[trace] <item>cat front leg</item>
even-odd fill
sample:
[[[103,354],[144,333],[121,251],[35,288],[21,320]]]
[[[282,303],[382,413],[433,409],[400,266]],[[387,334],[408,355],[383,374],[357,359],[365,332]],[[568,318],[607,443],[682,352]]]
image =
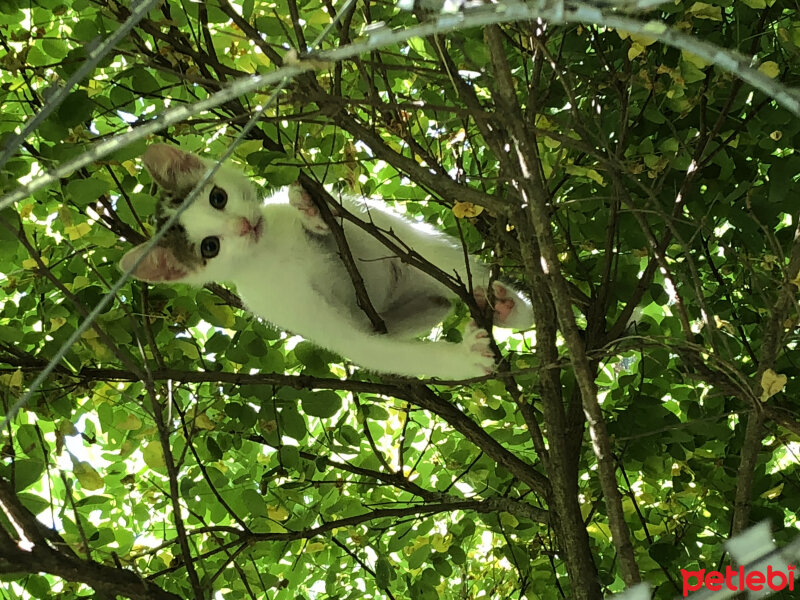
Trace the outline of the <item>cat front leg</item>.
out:
[[[335,305],[317,296],[312,298],[306,294],[299,293],[293,310],[288,310],[286,306],[259,306],[259,301],[251,302],[244,296],[245,303],[256,313],[271,321],[280,327],[298,334],[320,346],[338,353],[367,370],[411,377],[427,376],[447,380],[462,380],[484,376],[493,372],[495,366],[488,333],[471,322],[467,327],[461,343],[435,342],[399,339],[395,336],[374,334],[365,329],[364,323],[356,319],[350,310],[342,306]]]
[[[323,235],[329,233],[330,229],[323,219],[318,208],[308,193],[299,182],[295,182],[289,186],[289,199],[290,205],[294,207],[300,212],[303,226],[309,232],[319,235]]]

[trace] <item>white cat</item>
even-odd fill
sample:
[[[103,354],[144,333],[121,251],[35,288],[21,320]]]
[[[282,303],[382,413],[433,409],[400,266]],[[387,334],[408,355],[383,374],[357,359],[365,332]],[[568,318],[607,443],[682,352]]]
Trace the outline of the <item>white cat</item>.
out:
[[[346,239],[373,306],[385,322],[388,334],[375,334],[365,313],[357,305],[353,284],[340,259],[336,242],[307,193],[297,183],[262,200],[247,177],[223,165],[156,247],[139,265],[133,275],[143,281],[200,284],[211,282],[232,282],[249,311],[273,324],[335,352],[372,371],[409,376],[426,376],[456,380],[490,374],[494,366],[487,333],[470,322],[460,344],[414,340],[427,333],[449,313],[454,292],[428,275],[403,262],[369,234],[346,220],[343,224]],[[426,225],[413,222],[379,205],[344,199],[344,209],[367,218],[384,231],[390,231],[421,256],[444,271],[468,281],[463,250],[451,238]],[[212,163],[172,146],[154,143],[143,154],[143,163],[162,190],[156,217],[159,225],[164,224]],[[529,328],[534,320],[529,301],[505,283],[494,282],[495,324],[515,328]],[[478,302],[485,306],[488,267],[484,264],[470,259],[469,268]],[[143,252],[144,244],[127,251],[120,264],[126,271]]]

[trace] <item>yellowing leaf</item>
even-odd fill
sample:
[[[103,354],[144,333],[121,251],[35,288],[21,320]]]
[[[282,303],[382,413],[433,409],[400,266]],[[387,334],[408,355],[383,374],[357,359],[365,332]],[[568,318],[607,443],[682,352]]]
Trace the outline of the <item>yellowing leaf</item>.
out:
[[[499,519],[502,525],[507,528],[516,528],[519,524],[518,519],[509,513],[502,512]]]
[[[199,299],[201,306],[209,313],[207,317],[203,315],[205,319],[209,321],[214,326],[226,328],[231,328],[235,323],[235,317],[230,307],[222,304],[218,304],[216,300],[206,295],[202,295]]]
[[[772,61],[766,61],[759,66],[758,70],[762,73],[773,79],[777,77],[780,72],[779,66],[776,62]]]
[[[403,549],[403,553],[407,556],[409,556],[418,549],[430,543],[430,538],[427,536],[418,536],[412,544],[406,545]]]
[[[539,114],[535,120],[535,126],[540,129],[553,131],[557,129],[556,125],[551,122],[545,115]]]
[[[33,208],[33,204],[28,204],[22,207],[21,207],[19,211],[20,217],[24,219],[30,216],[31,213]]]
[[[102,488],[104,484],[103,478],[100,475],[89,463],[77,460],[73,456],[72,460],[73,464],[73,472],[83,488],[90,490],[94,490]]]
[[[119,423],[118,425],[119,429],[133,431],[140,429],[142,425],[142,421],[139,417],[134,414],[129,414],[126,418]]]
[[[682,59],[700,69],[707,67],[709,63],[700,57],[688,51],[682,49],[681,54]]]
[[[565,169],[568,174],[579,176],[583,176],[591,179],[601,185],[604,185],[603,177],[595,170],[577,165],[567,165]]]
[[[132,176],[136,176],[138,172],[135,161],[132,160],[122,161],[121,166]]]
[[[160,442],[156,441],[148,443],[142,450],[143,458],[148,466],[154,469],[162,469],[165,465],[165,459]]]
[[[643,46],[647,46],[651,45],[657,41],[657,38],[648,36],[646,35],[630,33],[630,37],[632,41]]]
[[[543,143],[547,148],[551,149],[555,149],[561,146],[561,141],[545,135],[542,139]]]
[[[22,265],[23,269],[32,269],[37,268],[38,264],[34,258],[30,258],[23,260]],[[46,256],[40,256],[42,263],[46,266],[50,263]]]
[[[483,212],[484,207],[467,202],[456,202],[452,210],[454,214],[457,218],[471,218],[476,216]]]
[[[99,335],[95,329],[87,329],[81,336],[81,338],[88,341],[88,340],[92,340],[96,339],[100,336]]]
[[[76,225],[70,226],[64,228],[65,233],[66,233],[71,241],[79,239],[91,231],[91,225],[85,222],[81,222]]]
[[[93,79],[92,79],[87,82],[86,88],[88,96],[91,97],[103,91],[107,87],[107,83]]]
[[[741,2],[751,8],[756,9],[763,9],[767,7],[767,3],[766,0],[741,0]]]
[[[103,343],[95,339],[90,339],[86,341],[91,350],[94,354],[94,358],[103,361],[111,359],[114,356],[112,351]]]
[[[323,550],[328,546],[322,542],[311,542],[304,547],[304,552],[313,554],[319,552]]]
[[[762,374],[761,383],[762,390],[761,401],[764,402],[770,397],[781,391],[785,386],[787,382],[787,376],[782,374],[777,374],[773,369],[768,369]]]
[[[443,535],[436,533],[433,537],[431,541],[431,546],[438,552],[445,552],[449,549],[452,544],[453,540],[452,534]],[[508,513],[502,513],[504,515]]]
[[[77,435],[78,431],[74,424],[69,420],[65,419],[60,421],[57,428],[59,433],[63,436],[70,436]]]
[[[625,516],[630,516],[636,513],[636,508],[629,496],[624,496],[622,499],[622,505]]]
[[[268,506],[267,510],[269,518],[274,520],[281,521],[285,520],[289,515],[288,511],[282,506],[277,505],[275,506]]]
[[[461,128],[454,134],[448,142],[448,147],[451,147],[455,145],[461,145],[466,138],[466,133],[464,128]]]
[[[631,60],[640,55],[644,52],[644,46],[638,42],[634,42],[628,50],[628,59]]]
[[[722,20],[721,8],[719,6],[715,6],[702,2],[695,2],[687,12],[698,18],[720,21]]]
[[[609,539],[612,537],[610,528],[607,524],[603,523],[592,523],[587,526],[587,531],[590,536],[604,541]]]
[[[50,320],[51,327],[50,328],[50,332],[53,332],[57,330],[61,327],[66,323],[66,318],[62,317],[51,317]]]
[[[22,370],[18,368],[13,374],[8,375],[4,375],[0,378],[0,382],[6,387],[13,391],[17,391],[21,390],[23,383],[24,379]]]
[[[760,497],[766,499],[774,499],[781,495],[784,485],[783,481],[776,486],[762,493]]]
[[[729,321],[722,319],[718,315],[714,315],[715,324],[718,329],[722,329],[731,334],[731,335],[735,335],[735,329],[733,325]]]
[[[208,416],[204,412],[195,418],[193,423],[196,428],[206,430],[211,430],[215,429],[215,425]]]
[[[77,275],[73,280],[71,287],[71,291],[75,292],[88,286],[92,283],[87,277],[81,275]]]

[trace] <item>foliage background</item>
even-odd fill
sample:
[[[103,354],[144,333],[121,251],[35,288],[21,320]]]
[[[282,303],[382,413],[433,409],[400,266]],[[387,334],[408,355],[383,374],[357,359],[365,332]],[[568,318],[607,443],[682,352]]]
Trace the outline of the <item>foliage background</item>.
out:
[[[538,315],[534,334],[495,333],[506,361],[496,376],[461,386],[409,381],[368,374],[248,316],[230,289],[126,285],[24,409],[3,427],[0,473],[0,563],[4,598],[128,597],[135,598],[598,598],[643,578],[661,599],[680,594],[680,569],[718,568],[728,560],[720,542],[754,522],[770,518],[779,544],[795,536],[799,509],[796,286],[800,120],[769,97],[685,50],[599,25],[520,22],[410,40],[305,73],[291,82],[232,158],[264,186],[283,186],[302,176],[380,198],[451,233],[530,292]],[[213,158],[222,154],[269,88],[203,112],[55,182],[0,214],[0,397],[7,411],[119,275],[115,265],[126,248],[152,234],[150,179],[136,160],[150,141],[165,140]],[[6,193],[101,141],[147,122],[167,107],[195,103],[235,79],[272,71],[321,31],[344,5],[326,0],[227,3],[164,2],[148,14],[41,125],[0,172],[0,191]],[[85,59],[88,51],[130,16],[131,3],[112,0],[2,0],[0,8],[0,137],[6,143]],[[722,0],[708,3],[667,2],[644,17],[754,59],[773,81],[796,87],[800,71],[800,20],[793,0]],[[379,23],[402,29],[434,18],[426,10],[402,11],[391,3],[356,2],[322,47],[346,45]],[[462,306],[441,333],[454,341],[467,310]]]

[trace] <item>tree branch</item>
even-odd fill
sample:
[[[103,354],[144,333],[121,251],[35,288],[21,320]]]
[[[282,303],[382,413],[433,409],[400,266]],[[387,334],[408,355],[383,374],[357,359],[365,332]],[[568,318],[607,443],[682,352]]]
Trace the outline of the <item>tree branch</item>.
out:
[[[58,576],[68,581],[83,583],[93,588],[96,592],[113,596],[119,595],[135,600],[181,600],[179,596],[169,593],[151,582],[144,580],[130,570],[110,567],[90,560],[81,560],[71,552],[49,544],[43,535],[39,534],[39,524],[35,516],[22,505],[13,490],[10,483],[0,477],[0,504],[9,516],[21,527],[32,546],[31,550],[25,550],[4,530],[0,528],[0,573],[31,573],[42,572]],[[68,548],[65,542],[62,548]]]

